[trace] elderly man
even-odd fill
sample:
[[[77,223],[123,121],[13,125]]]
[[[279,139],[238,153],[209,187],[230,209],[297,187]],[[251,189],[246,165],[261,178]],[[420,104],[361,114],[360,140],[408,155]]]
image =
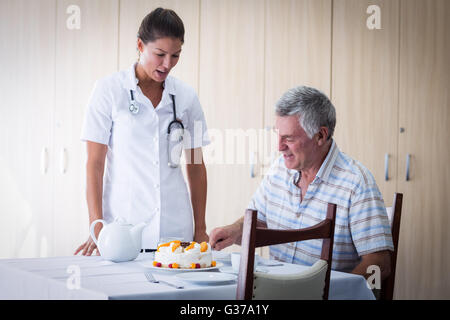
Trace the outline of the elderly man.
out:
[[[368,277],[368,266],[375,265],[380,267],[382,281],[390,274],[390,257],[389,250],[393,250],[392,238],[387,215],[382,196],[371,173],[360,163],[340,151],[332,138],[336,122],[335,108],[326,96],[316,89],[302,86],[287,91],[276,104],[276,129],[278,130],[279,150],[282,154],[273,164],[269,173],[263,180],[250,202],[249,209],[258,211],[258,226],[276,229],[298,229],[312,226],[325,219],[328,202],[337,204],[332,269],[359,274]],[[271,246],[270,251],[271,258],[291,263],[311,265],[320,258],[322,240],[311,240],[300,242]],[[210,242],[214,249],[219,250],[233,244],[240,244],[242,233],[243,217],[233,224],[211,230]]]

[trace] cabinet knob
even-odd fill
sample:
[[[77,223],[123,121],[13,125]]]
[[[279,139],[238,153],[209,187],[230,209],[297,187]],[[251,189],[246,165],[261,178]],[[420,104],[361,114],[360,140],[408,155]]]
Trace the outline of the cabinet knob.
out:
[[[47,173],[48,167],[48,151],[46,147],[43,147],[41,151],[40,160],[40,170],[43,175]]]
[[[66,148],[62,148],[60,154],[60,170],[61,174],[65,174],[67,170],[67,163],[68,161],[67,152]]]

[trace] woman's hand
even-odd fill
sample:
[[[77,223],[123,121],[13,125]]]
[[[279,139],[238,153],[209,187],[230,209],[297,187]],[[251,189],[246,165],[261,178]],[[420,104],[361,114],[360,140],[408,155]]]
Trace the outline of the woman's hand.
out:
[[[94,252],[95,250],[95,254],[98,256],[100,255],[99,251],[96,245],[92,239],[90,235],[88,239],[88,240],[77,248],[77,249],[74,253],[74,255],[76,255],[81,251],[83,255],[87,256],[91,256]],[[98,239],[98,236],[103,226],[103,224],[99,223],[97,223],[94,228],[94,233],[96,238]]]
[[[97,219],[102,219],[102,204],[103,182],[103,178],[106,155],[108,147],[109,146],[98,143],[87,141],[87,158],[86,173],[87,177],[86,188],[86,193],[89,215],[90,224]],[[77,255],[81,251],[83,256],[84,255],[90,256],[95,251],[96,256],[100,254],[93,240],[89,236],[88,240],[76,249],[74,255]],[[97,239],[103,224],[97,223],[94,229],[94,233]]]
[[[100,254],[97,247],[93,241],[91,237],[89,237],[87,241],[77,248],[77,249],[74,254],[75,255],[76,255],[81,251],[82,251],[82,255],[89,256],[90,256],[95,252],[95,253],[98,257]]]
[[[205,242],[209,242],[209,237],[206,231],[196,231],[194,235],[194,241],[198,243]]]
[[[207,174],[205,165],[203,161],[202,150],[201,148],[186,150],[185,154],[186,158],[186,169],[187,177],[191,193],[191,202],[193,210],[195,230],[194,235],[194,241],[198,243],[204,242],[209,242],[209,238],[206,232],[205,214],[207,187]]]

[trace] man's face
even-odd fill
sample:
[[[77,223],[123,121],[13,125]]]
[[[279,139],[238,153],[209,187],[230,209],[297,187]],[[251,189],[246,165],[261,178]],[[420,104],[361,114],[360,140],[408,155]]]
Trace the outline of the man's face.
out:
[[[278,149],[283,155],[285,162],[285,164],[288,169],[292,169],[300,171],[311,167],[318,151],[318,146],[314,139],[310,139],[299,123],[299,118],[296,114],[291,116],[277,116],[275,127],[278,133]]]

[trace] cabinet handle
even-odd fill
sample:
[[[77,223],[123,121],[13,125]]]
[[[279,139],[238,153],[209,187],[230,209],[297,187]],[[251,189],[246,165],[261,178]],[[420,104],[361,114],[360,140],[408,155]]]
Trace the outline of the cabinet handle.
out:
[[[388,181],[389,179],[389,155],[387,152],[385,155],[385,181]]]
[[[409,181],[410,179],[410,160],[411,156],[412,155],[408,154],[406,156],[406,181]]]
[[[41,149],[40,162],[40,170],[42,174],[46,174],[48,169],[48,152],[46,147],[43,147],[42,151]]]
[[[251,153],[250,164],[250,176],[251,178],[255,178],[256,174],[255,176],[255,164],[256,152],[252,152],[254,153]]]
[[[61,174],[65,174],[67,170],[67,151],[64,147],[61,151],[60,156],[60,170]]]

